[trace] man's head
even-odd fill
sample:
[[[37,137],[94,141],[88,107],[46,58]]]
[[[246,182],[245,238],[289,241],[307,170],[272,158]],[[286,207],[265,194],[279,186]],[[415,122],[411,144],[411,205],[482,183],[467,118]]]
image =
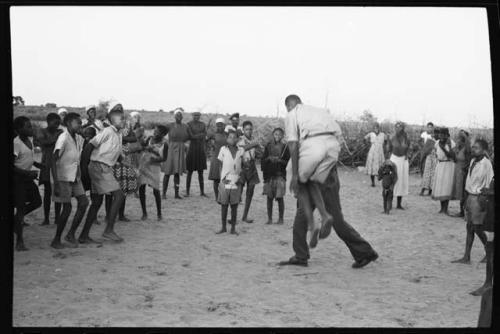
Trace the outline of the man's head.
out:
[[[379,123],[375,122],[373,125],[373,130],[377,135],[380,131],[380,127]]]
[[[231,128],[228,132],[226,141],[229,146],[235,146],[238,140],[237,132],[232,129]]]
[[[125,124],[125,120],[123,108],[122,108],[121,104],[118,104],[112,109],[108,112],[107,116],[110,123],[112,125],[117,129],[119,130],[123,128]]]
[[[276,143],[277,142],[281,142],[282,138],[283,140],[284,133],[283,129],[279,128],[275,128],[273,131],[273,137]]]
[[[236,130],[239,125],[240,120],[240,116],[239,113],[235,113],[231,115],[230,120],[232,125]]]
[[[200,121],[201,113],[199,112],[194,112],[193,115],[193,120],[196,121]]]
[[[69,132],[75,133],[79,131],[81,127],[82,123],[80,115],[78,113],[70,112],[65,116],[63,121],[65,125]]]
[[[396,121],[395,128],[395,132],[398,134],[404,133],[405,129],[405,124],[403,122],[399,121],[397,123]]]
[[[14,129],[19,136],[24,137],[32,137],[33,135],[33,131],[30,119],[24,116],[19,116],[14,119]]]
[[[49,113],[46,118],[47,126],[47,128],[51,130],[55,130],[59,127],[61,123],[61,119],[59,115],[55,113]]]
[[[432,122],[428,122],[427,125],[427,133],[432,134],[434,130],[434,124]]]
[[[182,108],[178,108],[175,112],[174,115],[175,120],[178,124],[179,123],[182,121],[183,117],[183,110]]]
[[[246,121],[244,122],[243,123],[243,131],[244,135],[248,138],[251,138],[253,131],[253,125],[251,121]]]
[[[472,155],[476,157],[480,157],[484,156],[488,149],[488,144],[486,140],[482,139],[476,139],[472,147]]]
[[[287,96],[285,100],[285,105],[287,109],[288,113],[289,112],[294,109],[297,105],[302,103],[301,98],[300,100],[299,96],[293,94],[288,96]]]
[[[90,121],[93,121],[96,117],[96,107],[92,105],[93,106],[90,106],[86,107],[86,113]]]
[[[90,140],[96,136],[97,132],[95,128],[91,126],[87,126],[83,131],[83,136],[87,141]]]
[[[216,121],[216,129],[218,133],[219,131],[219,133],[224,131],[225,127],[225,122],[223,118],[217,118]]]

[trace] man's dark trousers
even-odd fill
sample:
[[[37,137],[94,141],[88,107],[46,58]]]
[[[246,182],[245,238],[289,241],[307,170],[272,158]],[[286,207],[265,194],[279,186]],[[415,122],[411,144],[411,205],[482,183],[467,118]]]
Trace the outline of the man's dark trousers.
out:
[[[360,234],[345,221],[341,209],[339,193],[340,186],[336,167],[333,167],[326,181],[321,187],[323,197],[327,211],[333,216],[333,228],[340,239],[344,241],[356,261],[360,261],[373,255],[374,251],[370,244],[360,236]],[[307,220],[302,209],[298,206],[293,227],[293,248],[295,253],[295,257],[300,260],[308,260],[310,256],[309,253],[309,248],[306,240],[308,228]]]

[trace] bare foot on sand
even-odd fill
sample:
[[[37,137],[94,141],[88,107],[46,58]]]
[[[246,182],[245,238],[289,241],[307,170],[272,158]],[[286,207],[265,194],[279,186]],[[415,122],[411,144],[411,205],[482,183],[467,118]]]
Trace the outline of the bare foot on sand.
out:
[[[124,239],[120,237],[113,231],[109,232],[105,232],[101,235],[105,238],[116,242],[122,242],[123,240]]]
[[[463,258],[456,260],[450,262],[452,263],[468,264],[470,264],[470,259],[468,259],[464,257],[465,258]]]

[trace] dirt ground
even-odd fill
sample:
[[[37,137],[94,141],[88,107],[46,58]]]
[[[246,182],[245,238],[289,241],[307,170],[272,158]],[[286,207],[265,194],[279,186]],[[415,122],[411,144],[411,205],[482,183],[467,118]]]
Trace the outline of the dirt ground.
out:
[[[311,252],[309,267],[276,267],[276,263],[293,255],[291,242],[295,200],[289,193],[286,199],[285,225],[266,225],[265,199],[262,195],[262,184],[258,185],[250,216],[256,220],[254,224],[238,223],[239,236],[214,234],[220,226],[220,210],[213,199],[211,183],[206,184],[210,198],[199,197],[197,179],[193,177],[192,198],[175,201],[171,188],[163,205],[164,223],[156,222],[152,190],[147,191],[150,220],[142,223],[139,199],[128,197],[126,215],[133,221],[126,223],[117,223],[116,232],[126,240],[120,244],[104,243],[102,247],[84,246],[74,249],[55,250],[49,247],[56,226],[38,226],[42,219],[42,209],[26,217],[26,222],[33,225],[25,229],[25,240],[30,251],[15,253],[14,270],[13,326],[133,326],[157,327],[192,326],[258,326],[311,327],[316,326],[369,327],[476,327],[481,299],[467,293],[483,284],[485,264],[479,264],[484,252],[478,240],[474,244],[471,265],[450,264],[450,261],[462,255],[465,236],[465,225],[462,219],[438,215],[439,204],[426,197],[418,197],[420,177],[411,175],[411,195],[404,199],[405,211],[393,211],[389,217],[382,214],[381,189],[369,187],[369,177],[355,170],[340,170],[342,207],[345,217],[379,253],[379,260],[360,270],[350,268],[353,260],[347,248],[334,233]],[[90,234],[99,239],[104,225],[95,225]],[[451,204],[451,212],[457,212],[457,202]]]

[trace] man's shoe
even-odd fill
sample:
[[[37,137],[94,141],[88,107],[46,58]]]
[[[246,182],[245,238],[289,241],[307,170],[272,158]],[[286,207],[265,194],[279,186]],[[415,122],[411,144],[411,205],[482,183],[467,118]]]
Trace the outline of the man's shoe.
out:
[[[307,260],[302,260],[298,259],[294,256],[288,260],[279,262],[278,265],[282,266],[287,265],[294,265],[307,267],[308,265]]]
[[[352,266],[352,268],[358,269],[363,267],[370,263],[370,262],[374,261],[378,259],[378,255],[374,250],[374,253],[370,256],[366,258],[359,261],[355,261]]]

